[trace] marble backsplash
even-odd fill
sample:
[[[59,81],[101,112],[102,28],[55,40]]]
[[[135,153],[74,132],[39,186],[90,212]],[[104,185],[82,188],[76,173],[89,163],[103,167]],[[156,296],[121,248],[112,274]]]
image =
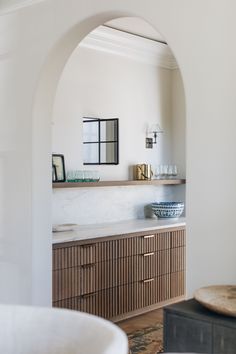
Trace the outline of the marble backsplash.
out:
[[[139,219],[155,217],[149,206],[154,201],[185,201],[185,185],[179,186],[124,186],[114,187],[82,188],[60,189],[54,189],[52,197],[52,218],[53,224],[72,223],[76,223],[81,225],[88,224],[93,224],[111,222],[117,222],[132,219]]]

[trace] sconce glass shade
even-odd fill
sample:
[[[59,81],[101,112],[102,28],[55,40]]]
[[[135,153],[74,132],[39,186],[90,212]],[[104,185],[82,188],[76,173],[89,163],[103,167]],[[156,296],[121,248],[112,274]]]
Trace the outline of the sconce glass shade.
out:
[[[150,138],[150,136],[153,140],[153,144],[156,144],[157,140],[157,138],[158,134],[163,133],[163,131],[158,123],[150,125],[147,126],[147,137]]]

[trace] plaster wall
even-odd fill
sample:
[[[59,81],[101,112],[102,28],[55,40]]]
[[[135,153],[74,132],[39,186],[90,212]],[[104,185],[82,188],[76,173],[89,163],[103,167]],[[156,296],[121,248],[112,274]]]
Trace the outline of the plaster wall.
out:
[[[179,150],[178,160],[181,175],[185,177],[185,151],[184,147],[185,131],[184,93],[181,78],[177,70],[166,69],[146,63],[141,63],[136,60],[96,50],[88,49],[78,46],[68,61],[63,71],[57,90],[54,106],[52,122],[52,149],[54,153],[64,153],[66,170],[98,170],[101,180],[122,180],[133,179],[133,165],[144,162],[152,165],[155,174],[156,164],[177,163],[173,157]],[[133,187],[114,188],[103,188],[64,190],[54,189],[52,199],[52,216],[53,224],[64,223],[93,224],[153,216],[148,207],[151,202],[159,200],[185,200],[184,188],[176,187]],[[119,117],[119,165],[83,166],[83,116],[102,117],[102,118]],[[152,149],[146,149],[145,142],[147,125],[153,126],[157,122],[165,133],[158,136],[157,143]]]
[[[0,186],[1,196],[0,209],[0,281],[1,285],[0,300],[4,302],[50,305],[51,287],[51,255],[50,238],[51,216],[50,168],[51,142],[50,134],[52,106],[57,80],[70,53],[84,36],[95,27],[113,18],[121,16],[141,16],[159,30],[167,40],[177,59],[183,76],[186,98],[187,129],[186,133],[187,167],[187,204],[188,208],[187,243],[187,289],[189,297],[197,287],[213,283],[235,283],[235,258],[234,251],[236,245],[234,207],[236,200],[236,168],[232,160],[232,153],[236,148],[235,134],[236,124],[235,118],[236,112],[235,102],[236,80],[235,64],[236,50],[234,39],[236,28],[235,19],[236,3],[230,0],[206,0],[202,1],[188,0],[150,0],[149,2],[132,0],[101,0],[97,2],[90,0],[84,2],[76,0],[46,0],[40,3],[11,12],[1,12],[1,45],[0,49],[1,101]]]
[[[177,165],[180,176],[185,176],[186,170],[186,123],[185,100],[185,94],[182,80],[180,70],[176,69],[171,71],[172,78],[171,87],[171,120],[170,124],[171,130],[171,149],[172,159]]]
[[[95,169],[99,171],[102,180],[122,180],[132,178],[131,167],[136,164],[145,162],[153,165],[153,167],[159,163],[171,163],[171,120],[172,88],[172,70],[165,69],[153,65],[142,63],[113,54],[105,53],[101,51],[77,47],[66,65],[59,83],[55,100],[52,122],[52,131],[53,135],[52,146],[53,152],[60,152],[64,154],[67,169]],[[84,116],[89,117],[112,118],[119,118],[119,164],[111,166],[83,166],[83,120]],[[158,143],[151,149],[146,149],[145,145],[146,131],[148,125],[153,125],[158,122],[165,133],[158,136]]]

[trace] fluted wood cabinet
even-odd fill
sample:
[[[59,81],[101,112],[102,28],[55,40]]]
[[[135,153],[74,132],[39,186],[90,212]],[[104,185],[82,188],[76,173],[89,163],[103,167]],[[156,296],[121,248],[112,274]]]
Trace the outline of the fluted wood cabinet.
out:
[[[164,229],[150,232],[143,232],[82,241],[75,241],[53,245],[53,306],[83,311],[116,321],[136,315],[177,301],[185,297],[185,227]]]

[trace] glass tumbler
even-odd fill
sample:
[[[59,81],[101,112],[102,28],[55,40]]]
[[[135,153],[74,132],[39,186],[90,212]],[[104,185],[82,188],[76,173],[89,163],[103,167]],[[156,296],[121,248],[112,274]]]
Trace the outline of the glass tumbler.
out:
[[[177,165],[173,165],[172,168],[172,174],[173,178],[176,178],[178,173]]]
[[[161,165],[157,165],[154,170],[154,175],[155,179],[160,179],[161,177]]]
[[[100,180],[99,173],[98,171],[91,171],[91,178],[93,182],[98,182]]]
[[[67,181],[70,182],[75,182],[76,174],[75,176],[75,171],[71,170],[70,170],[68,171],[67,172]]]
[[[84,176],[84,182],[91,182],[92,180],[91,171],[87,170],[85,170],[84,172],[83,170]]]
[[[83,182],[84,180],[84,171],[80,170],[76,170],[76,182]]]

